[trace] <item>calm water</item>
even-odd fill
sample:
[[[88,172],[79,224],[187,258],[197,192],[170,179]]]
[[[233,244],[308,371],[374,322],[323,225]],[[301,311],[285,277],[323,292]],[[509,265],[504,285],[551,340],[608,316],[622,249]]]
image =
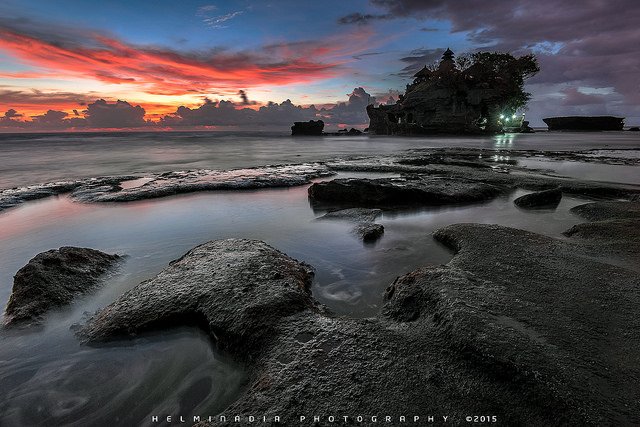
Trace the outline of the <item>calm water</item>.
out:
[[[231,169],[272,164],[294,163],[321,160],[339,156],[365,154],[388,153],[411,148],[461,146],[467,147],[566,150],[601,148],[640,148],[640,135],[634,132],[554,133],[516,134],[492,137],[430,137],[400,138],[380,136],[334,137],[311,137],[297,138],[275,134],[252,134],[194,133],[146,133],[104,134],[50,134],[20,135],[0,134],[0,189],[65,179],[110,175],[123,175],[135,172],[155,172],[203,168],[216,169]]]
[[[239,237],[260,239],[317,269],[312,293],[339,314],[360,317],[373,315],[379,310],[384,288],[399,275],[424,265],[446,263],[452,255],[432,239],[431,232],[444,225],[463,222],[499,223],[561,238],[561,232],[581,221],[569,213],[570,208],[585,201],[565,196],[557,210],[529,212],[519,210],[511,202],[524,191],[482,205],[385,213],[378,221],[386,227],[384,237],[374,245],[366,245],[350,234],[351,223],[314,220],[325,212],[311,209],[304,186],[287,189],[193,194],[124,204],[86,205],[74,203],[64,196],[28,203],[0,214],[0,303],[5,304],[10,294],[13,274],[38,252],[65,245],[84,246],[129,255],[119,270],[113,273],[101,290],[48,317],[43,330],[31,333],[0,333],[0,426],[48,425],[149,425],[150,415],[213,415],[223,409],[244,388],[244,369],[214,349],[206,336],[196,330],[184,329],[142,337],[135,341],[100,348],[80,347],[69,328],[83,320],[83,314],[105,306],[141,281],[154,276],[171,261],[194,246],[212,239]],[[636,133],[540,134],[490,138],[314,138],[297,140],[272,136],[203,134],[134,134],[119,136],[54,135],[23,138],[0,136],[0,178],[4,187],[75,177],[193,168],[231,168],[327,159],[340,155],[380,153],[425,146],[455,146],[574,149],[579,148],[632,148],[640,146]],[[612,166],[607,180],[626,182],[637,180],[636,167]],[[599,165],[580,164],[578,174],[585,178],[603,179]],[[340,176],[371,176],[366,174],[344,174]],[[555,162],[546,162],[544,166],[553,168]]]

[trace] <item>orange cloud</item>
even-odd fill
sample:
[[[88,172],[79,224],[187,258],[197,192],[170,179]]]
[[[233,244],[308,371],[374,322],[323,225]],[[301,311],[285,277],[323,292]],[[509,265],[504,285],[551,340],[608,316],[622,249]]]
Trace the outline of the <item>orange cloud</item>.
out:
[[[203,53],[181,53],[166,48],[138,47],[103,35],[93,34],[81,43],[51,40],[9,29],[0,29],[0,49],[26,63],[44,70],[40,73],[30,71],[25,73],[3,74],[13,78],[63,78],[76,77],[91,78],[105,83],[137,85],[140,90],[151,94],[172,95],[182,95],[192,93],[207,93],[213,90],[253,87],[261,85],[282,85],[306,83],[336,76],[341,62],[335,56],[341,49],[322,42],[309,42],[305,45],[285,44],[270,47],[263,52],[230,52],[218,49]]]

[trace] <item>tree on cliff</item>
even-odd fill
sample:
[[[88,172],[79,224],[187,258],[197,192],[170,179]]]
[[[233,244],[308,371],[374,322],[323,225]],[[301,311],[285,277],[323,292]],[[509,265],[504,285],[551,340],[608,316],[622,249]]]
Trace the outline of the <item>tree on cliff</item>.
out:
[[[513,112],[526,106],[532,95],[524,90],[524,81],[533,76],[540,70],[535,55],[529,54],[517,58],[508,53],[488,52],[478,52],[473,54],[459,57],[456,64],[466,81],[472,80],[477,84],[482,84],[495,90],[498,95],[495,100],[497,108]]]

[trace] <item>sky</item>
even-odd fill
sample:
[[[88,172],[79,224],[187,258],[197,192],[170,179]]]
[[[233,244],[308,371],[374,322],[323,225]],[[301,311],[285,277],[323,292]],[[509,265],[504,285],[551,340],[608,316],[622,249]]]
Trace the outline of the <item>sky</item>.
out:
[[[542,117],[562,115],[613,115],[626,117],[628,126],[640,124],[640,6],[639,0],[585,0],[580,2],[561,0],[353,0],[295,1],[291,0],[235,1],[151,1],[111,0],[107,2],[3,0],[0,4],[0,131],[123,129],[202,129],[287,128],[296,120],[323,119],[330,127],[367,126],[366,104],[394,102],[418,69],[437,60],[448,46],[458,55],[478,51],[498,51],[521,55],[535,52],[542,70],[527,82],[526,90],[532,93],[526,117],[535,126],[543,126]]]

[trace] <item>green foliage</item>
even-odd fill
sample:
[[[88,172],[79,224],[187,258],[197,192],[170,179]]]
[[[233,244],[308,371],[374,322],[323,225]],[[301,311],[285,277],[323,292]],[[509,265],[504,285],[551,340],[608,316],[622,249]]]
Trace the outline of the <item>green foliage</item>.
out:
[[[540,70],[536,58],[533,54],[525,55],[517,58],[508,53],[490,52],[478,52],[471,55],[467,62],[469,64],[463,72],[465,76],[471,78],[474,82],[487,84],[489,88],[496,89],[495,108],[514,112],[524,107],[531,98],[531,94],[524,91],[524,81],[533,76]]]

